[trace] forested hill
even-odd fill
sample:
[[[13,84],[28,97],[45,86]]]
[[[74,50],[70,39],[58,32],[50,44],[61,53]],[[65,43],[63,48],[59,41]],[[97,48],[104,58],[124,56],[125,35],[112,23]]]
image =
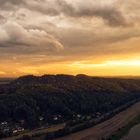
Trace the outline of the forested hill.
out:
[[[17,87],[18,91],[19,89],[24,87],[29,86],[36,88],[39,86],[39,88],[46,86],[46,91],[50,89],[51,88],[58,88],[62,90],[69,91],[74,91],[78,90],[79,91],[83,91],[104,92],[131,92],[140,91],[140,81],[139,79],[133,80],[135,79],[126,79],[108,78],[90,77],[91,76],[83,75],[82,74],[80,75],[75,76],[69,75],[46,75],[39,77],[31,75],[21,77],[16,80],[12,81],[10,85],[13,87]]]
[[[29,75],[27,76],[21,77],[5,85],[0,85],[0,121],[12,121],[16,122],[22,119],[24,119],[28,127],[33,127],[39,125],[39,120],[40,116],[44,118],[45,123],[54,123],[52,118],[57,115],[57,121],[62,121],[66,120],[71,119],[79,114],[81,116],[85,116],[89,115],[94,116],[99,111],[101,115],[120,106],[130,102],[139,98],[140,96],[140,80],[126,79],[108,78],[104,78],[92,77],[84,75],[79,75],[75,76],[69,75],[45,75],[40,77]]]

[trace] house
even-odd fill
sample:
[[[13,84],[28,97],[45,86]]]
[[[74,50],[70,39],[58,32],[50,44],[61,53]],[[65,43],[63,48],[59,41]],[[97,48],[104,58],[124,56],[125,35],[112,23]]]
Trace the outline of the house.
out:
[[[14,134],[15,134],[19,131],[16,129],[15,129],[11,132]]]
[[[57,121],[58,119],[58,117],[56,116],[52,118],[54,119],[52,120]]]
[[[78,113],[77,118],[81,118],[81,115],[79,114]]]
[[[9,123],[5,121],[6,122],[1,122],[1,125],[7,125]]]
[[[42,121],[44,120],[44,117],[39,117],[39,120]]]
[[[56,121],[60,120],[62,117],[62,115],[58,114],[60,115],[57,115],[53,116],[53,120]]]
[[[20,127],[17,128],[18,132],[20,132],[24,131],[24,128]]]
[[[25,129],[24,128],[17,125],[13,128],[13,129],[12,133],[15,134],[19,132],[23,132]]]

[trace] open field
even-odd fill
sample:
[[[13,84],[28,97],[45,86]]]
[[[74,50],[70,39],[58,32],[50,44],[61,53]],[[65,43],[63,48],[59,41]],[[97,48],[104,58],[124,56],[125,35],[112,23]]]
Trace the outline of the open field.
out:
[[[128,121],[136,117],[140,112],[140,102],[137,103],[133,105],[129,108],[124,111],[123,111],[112,118],[100,124],[96,125],[96,126],[79,132],[65,136],[65,137],[54,139],[57,140],[95,140],[100,139],[104,137],[106,137],[110,135],[118,129],[122,127],[127,124]]]

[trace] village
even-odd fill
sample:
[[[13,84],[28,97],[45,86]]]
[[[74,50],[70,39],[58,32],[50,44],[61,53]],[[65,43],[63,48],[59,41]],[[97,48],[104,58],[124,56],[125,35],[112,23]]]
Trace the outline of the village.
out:
[[[4,121],[6,122],[1,122],[0,125],[0,137],[5,137],[17,135],[25,130],[23,126],[24,122],[24,120],[22,120],[18,123],[13,123],[15,124],[8,122]]]
[[[4,121],[0,123],[0,138],[15,136],[26,133],[27,132],[31,131],[31,130],[25,127],[25,122],[26,124],[25,120],[19,120],[19,121],[15,123],[16,122],[12,122]],[[52,116],[51,125],[50,123],[46,123],[43,116],[40,116],[38,122],[39,120],[39,128],[35,128],[38,129],[44,129],[42,128],[47,129],[45,128],[50,127],[54,125],[61,124],[63,121],[63,117],[59,114],[57,115]],[[89,120],[93,118],[100,118],[102,116],[100,112],[98,112],[94,115],[84,116],[80,114],[74,115],[73,116],[73,120],[72,122],[78,123],[82,123],[80,122],[84,120]]]

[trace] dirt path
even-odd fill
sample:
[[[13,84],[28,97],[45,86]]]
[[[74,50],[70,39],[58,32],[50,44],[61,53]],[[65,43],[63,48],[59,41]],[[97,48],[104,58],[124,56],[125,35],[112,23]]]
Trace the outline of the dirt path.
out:
[[[133,105],[129,108],[116,115],[112,118],[106,121],[95,126],[85,130],[75,133],[68,135],[64,137],[55,139],[56,140],[93,140],[102,139],[100,138],[108,136],[114,132],[119,128],[120,128],[126,124],[129,120],[134,118],[139,112],[140,114],[140,102],[137,103]]]

